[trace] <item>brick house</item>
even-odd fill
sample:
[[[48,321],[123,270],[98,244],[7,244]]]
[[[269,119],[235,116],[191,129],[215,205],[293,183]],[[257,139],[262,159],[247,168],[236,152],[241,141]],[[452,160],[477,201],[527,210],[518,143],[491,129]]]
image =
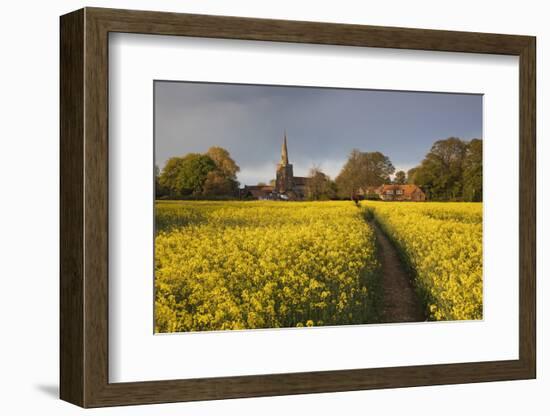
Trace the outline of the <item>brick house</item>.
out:
[[[426,200],[426,196],[424,192],[417,185],[411,184],[400,185],[396,184],[386,184],[388,185],[383,185],[378,188],[377,192],[382,200],[387,201],[416,201],[418,202]]]

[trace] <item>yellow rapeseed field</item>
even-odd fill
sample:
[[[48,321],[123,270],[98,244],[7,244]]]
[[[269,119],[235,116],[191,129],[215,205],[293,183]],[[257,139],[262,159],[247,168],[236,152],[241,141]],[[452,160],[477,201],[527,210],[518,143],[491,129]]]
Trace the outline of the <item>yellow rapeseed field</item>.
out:
[[[156,203],[155,276],[155,331],[162,332],[292,327],[353,324],[376,322],[379,311],[379,295],[382,282],[373,228],[365,219],[365,214],[371,215],[394,243],[415,279],[415,285],[431,320],[466,320],[482,318],[482,205],[478,203],[421,203],[364,201],[360,210],[350,201],[329,202],[209,201],[165,201]]]
[[[293,327],[301,326],[337,325],[372,322],[375,309],[372,286],[378,281],[379,264],[377,260],[374,232],[363,216],[364,212],[349,201],[333,202],[282,202],[258,201],[228,202],[169,201],[156,203],[155,274],[155,332]]]
[[[423,296],[431,319],[438,320],[469,320],[482,319],[483,308],[482,297],[482,203],[446,203],[382,202],[363,201],[362,205],[372,212],[376,221],[393,241],[416,276],[416,285]]]

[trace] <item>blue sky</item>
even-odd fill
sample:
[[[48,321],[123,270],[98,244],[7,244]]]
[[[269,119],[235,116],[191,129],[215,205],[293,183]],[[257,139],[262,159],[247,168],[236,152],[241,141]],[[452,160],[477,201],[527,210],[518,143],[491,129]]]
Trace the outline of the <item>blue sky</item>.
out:
[[[296,176],[306,176],[311,167],[316,166],[333,178],[338,174],[351,150],[356,148],[362,151],[380,151],[389,157],[396,168],[406,170],[419,164],[435,141],[453,136],[468,140],[482,137],[482,95],[299,87],[155,81],[155,162],[161,169],[168,158],[192,152],[204,152],[211,146],[225,147],[242,170],[237,177],[241,184],[251,185],[274,178],[276,165],[279,161],[283,133],[287,131],[289,158]]]

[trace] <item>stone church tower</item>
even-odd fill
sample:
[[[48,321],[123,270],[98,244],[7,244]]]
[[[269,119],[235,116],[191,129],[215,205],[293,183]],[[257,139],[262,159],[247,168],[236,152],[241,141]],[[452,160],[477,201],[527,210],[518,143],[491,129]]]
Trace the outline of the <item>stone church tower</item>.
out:
[[[294,186],[293,165],[289,163],[288,158],[287,141],[286,132],[285,130],[284,137],[282,146],[281,157],[281,162],[277,165],[275,191],[278,193],[283,194],[293,191]]]

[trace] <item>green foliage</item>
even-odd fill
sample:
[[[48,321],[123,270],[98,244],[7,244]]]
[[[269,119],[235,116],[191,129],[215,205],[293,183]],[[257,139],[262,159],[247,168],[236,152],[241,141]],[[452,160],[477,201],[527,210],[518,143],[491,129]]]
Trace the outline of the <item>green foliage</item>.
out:
[[[364,152],[354,149],[350,154],[346,163],[336,179],[336,183],[338,190],[338,195],[342,198],[349,198],[354,196],[361,188],[365,189],[369,186],[377,186],[390,182],[390,176],[396,171],[389,158],[380,152]]]
[[[482,201],[482,140],[474,139],[469,142],[461,140],[455,137],[451,137],[447,139],[436,141],[419,166],[408,171],[408,182],[419,185],[426,192],[428,199],[433,200],[450,201],[454,200],[477,201]]]
[[[396,172],[394,180],[395,185],[396,184],[405,184],[407,179],[406,174],[404,171],[400,170],[401,171]]]
[[[202,193],[204,183],[209,173],[216,169],[216,163],[208,156],[194,153],[190,153],[183,157],[178,176],[178,184],[180,189],[191,190],[191,194],[198,194]]]
[[[208,173],[204,183],[203,190],[203,194],[206,196],[236,196],[238,191],[238,181],[225,177],[222,172],[218,170],[215,170]]]
[[[226,178],[226,179],[236,181],[236,176],[240,169],[239,167],[231,157],[229,153],[226,149],[219,147],[214,146],[214,147],[209,148],[206,154],[208,156],[216,163],[216,168],[219,172],[219,176]]]
[[[156,195],[160,197],[166,195],[174,199],[189,197],[209,196],[216,197],[233,197],[237,195],[238,189],[238,183],[235,176],[240,169],[231,158],[228,151],[219,147],[211,147],[206,154],[190,153],[182,157],[173,157],[168,160],[162,172],[156,181]]]
[[[477,201],[482,201],[483,182],[482,175],[483,168],[482,167],[482,141],[478,139],[474,139],[469,143],[463,165],[463,190],[464,200],[476,202]]]
[[[407,172],[407,183],[410,184],[418,184],[416,178],[416,172],[417,172],[419,168],[417,167],[416,167],[409,169]]]
[[[159,177],[158,181],[159,185],[163,187],[168,192],[169,196],[175,198],[181,195],[181,190],[179,186],[178,179],[182,162],[182,158],[178,157],[171,157],[166,163]]]
[[[445,140],[436,141],[432,146],[429,153],[425,157],[415,174],[416,183],[427,191],[429,199],[434,200],[453,200],[462,195],[462,166],[466,151],[466,143],[456,137],[452,137]]]
[[[166,197],[169,196],[169,191],[164,186],[160,184],[160,170],[158,166],[159,165],[155,165],[154,171],[155,179],[155,199],[161,199]]]

